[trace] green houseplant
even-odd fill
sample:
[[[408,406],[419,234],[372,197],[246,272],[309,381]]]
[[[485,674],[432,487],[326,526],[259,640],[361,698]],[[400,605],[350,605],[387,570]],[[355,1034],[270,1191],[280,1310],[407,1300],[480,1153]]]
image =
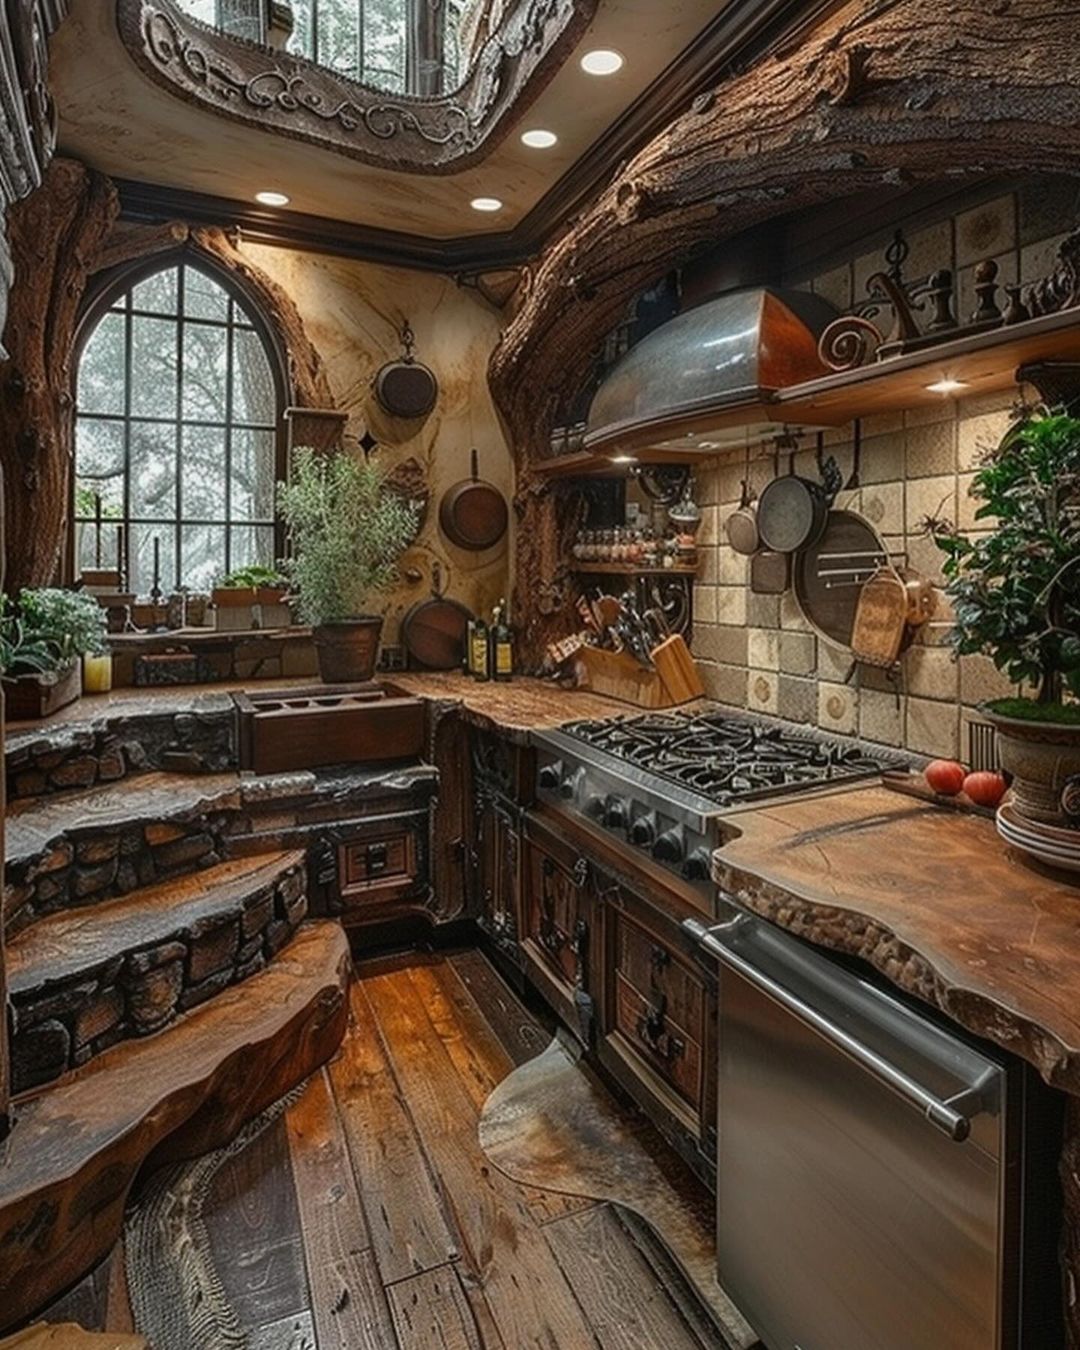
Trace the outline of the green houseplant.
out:
[[[970,491],[980,504],[974,515],[989,531],[971,538],[959,533],[936,532],[937,543],[945,552],[946,590],[956,611],[952,640],[957,653],[986,653],[1013,683],[1033,690],[1030,696],[993,700],[982,708],[997,730],[1003,768],[1012,776],[1015,808],[1031,819],[1057,823],[1077,814],[1068,801],[1077,786],[1069,781],[1080,773],[1080,705],[1064,701],[1067,694],[1080,695],[1080,419],[1062,413],[1043,413],[1028,416],[1014,425],[976,473]]]
[[[293,452],[289,481],[278,485],[278,509],[285,523],[290,553],[284,565],[297,598],[301,618],[312,626],[321,676],[326,683],[348,683],[370,679],[374,671],[383,619],[366,611],[370,598],[396,580],[398,559],[414,538],[419,523],[419,505],[386,488],[383,477],[371,463],[357,461],[343,452],[326,454],[304,447]]]
[[[23,589],[14,602],[5,595],[0,620],[0,673],[8,687],[7,712],[12,718],[45,716],[75,699],[81,691],[81,656],[103,654],[107,649],[107,622],[105,612],[92,595],[56,588]]]

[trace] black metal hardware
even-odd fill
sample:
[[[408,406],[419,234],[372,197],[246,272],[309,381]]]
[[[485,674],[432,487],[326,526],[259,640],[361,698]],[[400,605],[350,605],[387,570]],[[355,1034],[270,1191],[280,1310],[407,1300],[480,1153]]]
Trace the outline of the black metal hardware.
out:
[[[388,864],[388,847],[385,841],[368,844],[366,851],[365,860],[366,873],[370,876],[375,875],[385,870]]]
[[[667,1000],[666,994],[660,994],[655,1002],[647,1004],[645,1012],[637,1019],[637,1033],[639,1038],[657,1057],[670,1064],[685,1053],[685,1042],[671,1033],[667,1028],[666,1022]]]

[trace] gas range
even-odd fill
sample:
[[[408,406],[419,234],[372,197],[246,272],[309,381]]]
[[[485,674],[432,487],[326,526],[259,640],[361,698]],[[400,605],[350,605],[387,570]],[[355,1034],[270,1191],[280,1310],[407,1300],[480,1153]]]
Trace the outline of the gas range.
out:
[[[886,769],[907,768],[909,762],[898,754],[846,738],[830,738],[811,728],[748,714],[736,714],[717,704],[696,705],[694,709],[568,723],[555,730],[535,733],[538,797],[604,828],[701,890],[709,890],[711,854],[719,841],[715,818],[737,806],[826,785],[873,779]]]

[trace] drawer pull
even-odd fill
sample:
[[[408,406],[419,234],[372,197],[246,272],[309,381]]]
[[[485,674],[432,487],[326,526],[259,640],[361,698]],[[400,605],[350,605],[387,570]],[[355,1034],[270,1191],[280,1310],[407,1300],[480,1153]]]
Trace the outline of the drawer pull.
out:
[[[384,841],[368,845],[366,852],[366,869],[369,876],[384,872],[388,864],[388,845]]]
[[[640,1040],[656,1055],[669,1065],[685,1053],[685,1043],[666,1029],[666,995],[661,995],[656,1003],[648,1004],[644,1013],[637,1020],[637,1033]]]

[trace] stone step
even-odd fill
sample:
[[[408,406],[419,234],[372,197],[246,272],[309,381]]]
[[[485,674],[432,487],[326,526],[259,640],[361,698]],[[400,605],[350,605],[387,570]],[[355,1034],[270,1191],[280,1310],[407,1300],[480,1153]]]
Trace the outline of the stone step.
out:
[[[218,863],[227,857],[304,847],[318,831],[360,817],[422,804],[437,790],[438,772],[427,764],[319,772],[303,771],[252,778],[234,773],[190,776],[151,772],[111,784],[13,803],[7,816],[4,927],[9,938],[51,913],[89,905]]]
[[[351,963],[346,936],[336,922],[307,922],[272,962],[242,985],[228,988],[153,1036],[117,1044],[71,1074],[16,1103],[15,1124],[0,1149],[0,1332],[27,1320],[101,1260],[120,1235],[127,1195],[138,1171],[208,1151],[231,1139],[240,1126],[305,1078],[332,1055],[344,1034]]]
[[[47,722],[9,726],[4,749],[6,788],[9,802],[115,782],[128,776],[155,770],[182,773],[215,773],[237,767],[237,722],[234,702],[228,692],[185,693],[185,707],[162,697],[162,690],[126,691],[79,704],[79,720],[72,720],[63,712]]]
[[[307,913],[305,854],[295,850],[230,861],[85,908],[61,911],[38,921],[13,938],[7,950],[8,989],[12,1006],[12,1086],[17,1093],[51,1080],[124,1039],[153,1033],[226,987],[251,977],[286,943]]]

